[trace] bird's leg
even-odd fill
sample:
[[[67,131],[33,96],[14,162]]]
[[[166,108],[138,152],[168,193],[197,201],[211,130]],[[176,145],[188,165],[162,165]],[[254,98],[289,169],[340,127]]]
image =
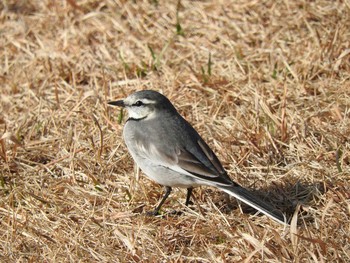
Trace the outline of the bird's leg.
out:
[[[185,204],[187,207],[190,203],[190,200],[193,189],[192,187],[188,188],[187,189],[187,194]]]
[[[165,186],[165,191],[164,195],[161,200],[157,207],[152,211],[147,214],[151,215],[158,215],[160,209],[163,204],[168,197],[172,190],[172,188],[168,186]]]

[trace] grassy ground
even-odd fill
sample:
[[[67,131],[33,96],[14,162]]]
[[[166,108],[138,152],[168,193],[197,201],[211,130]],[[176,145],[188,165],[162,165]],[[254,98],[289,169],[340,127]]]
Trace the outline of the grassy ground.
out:
[[[0,262],[307,262],[350,262],[350,184],[349,180],[350,88],[350,0],[338,1],[253,1],[169,1],[69,0],[65,1],[5,0],[0,3],[0,110]],[[107,107],[106,102],[145,88],[160,91],[171,99],[178,109],[195,127],[215,151],[232,178],[244,186],[252,188],[290,215],[296,208],[291,227],[285,228],[265,217],[246,212],[233,200],[230,206],[225,205],[225,199],[219,191],[209,188],[196,189],[194,203],[189,209],[184,207],[185,190],[175,190],[163,208],[163,217],[145,217],[144,211],[151,210],[162,195],[162,188],[150,181],[136,170],[122,140],[122,126],[118,109]],[[183,211],[181,215],[170,215],[172,210]]]

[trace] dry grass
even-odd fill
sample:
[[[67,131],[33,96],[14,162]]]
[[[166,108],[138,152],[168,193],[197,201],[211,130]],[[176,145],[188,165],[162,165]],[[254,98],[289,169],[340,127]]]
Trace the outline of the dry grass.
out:
[[[311,262],[350,262],[350,184],[349,180],[350,144],[350,4],[349,0],[339,1],[253,1],[168,1],[70,0],[64,1],[6,0],[0,3],[0,76],[1,80],[0,117],[1,144],[0,153],[0,261],[7,262]],[[215,150],[232,177],[241,184],[258,190],[288,213],[300,202],[302,212],[295,215],[291,227],[286,229],[265,217],[244,213],[237,206],[228,210],[219,191],[208,188],[196,189],[194,205],[189,210],[183,206],[185,191],[175,190],[164,207],[164,217],[148,218],[141,212],[152,209],[162,193],[162,189],[134,170],[132,161],[123,144],[117,110],[106,106],[106,102],[145,88],[154,89],[166,94]],[[184,211],[179,217],[165,213],[174,209]]]

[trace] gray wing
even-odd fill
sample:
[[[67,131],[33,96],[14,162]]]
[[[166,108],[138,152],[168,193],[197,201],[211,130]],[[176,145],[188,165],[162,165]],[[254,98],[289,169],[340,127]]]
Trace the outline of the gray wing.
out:
[[[166,150],[158,145],[153,143],[149,140],[137,140],[136,143],[139,153],[143,155],[143,157],[158,165],[164,166],[175,171],[189,175],[204,181],[209,181],[216,184],[227,186],[236,185],[229,177],[216,156],[213,152],[203,140],[200,138],[188,147],[184,146],[182,147],[178,145],[171,150]]]
[[[131,123],[127,125],[136,125],[127,131],[133,134],[132,139],[136,149],[133,150],[151,162],[158,165],[164,166],[175,171],[191,176],[197,179],[219,185],[228,186],[236,185],[228,176],[217,157],[191,125],[179,115],[172,115],[168,118],[163,116],[164,123],[150,122],[146,125],[140,128],[141,123]]]

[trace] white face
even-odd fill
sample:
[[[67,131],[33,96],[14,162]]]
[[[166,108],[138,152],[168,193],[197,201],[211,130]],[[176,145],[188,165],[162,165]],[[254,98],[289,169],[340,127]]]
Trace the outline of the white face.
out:
[[[127,109],[129,116],[129,118],[136,119],[142,119],[146,118],[148,119],[153,118],[155,114],[153,105],[157,102],[144,98],[139,98],[135,96],[132,96],[135,94],[132,94],[124,100],[125,108]]]

